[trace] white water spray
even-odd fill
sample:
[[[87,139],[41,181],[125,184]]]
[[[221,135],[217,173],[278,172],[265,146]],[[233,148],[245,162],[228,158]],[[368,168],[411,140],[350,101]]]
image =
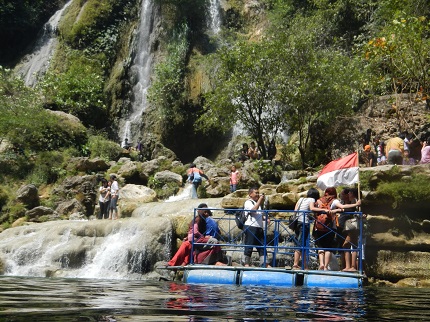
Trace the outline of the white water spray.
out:
[[[133,86],[132,108],[128,116],[124,119],[120,128],[120,134],[122,145],[124,145],[126,137],[129,143],[132,142],[136,143],[136,133],[138,133],[140,125],[142,121],[142,116],[145,111],[147,104],[147,92],[150,85],[150,80],[152,61],[152,55],[150,51],[150,38],[153,28],[153,0],[142,0],[142,5],[140,15],[140,24],[137,32],[135,49],[136,53],[131,70],[132,74],[137,83]]]
[[[215,34],[219,33],[221,28],[220,7],[220,1],[218,0],[210,0],[209,13],[210,20],[209,25],[210,30]]]
[[[32,53],[25,56],[16,68],[16,72],[24,81],[27,86],[34,87],[42,76],[45,74],[48,68],[55,49],[56,49],[58,43],[57,36],[57,28],[65,10],[73,1],[69,0],[64,6],[64,7],[56,12],[43,27],[39,37],[36,42],[35,46]]]

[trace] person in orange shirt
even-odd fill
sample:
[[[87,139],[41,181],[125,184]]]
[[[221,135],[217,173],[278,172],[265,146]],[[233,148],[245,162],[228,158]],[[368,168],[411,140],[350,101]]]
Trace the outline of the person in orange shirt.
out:
[[[187,181],[191,183],[192,185],[192,190],[191,192],[192,196],[190,196],[194,199],[198,199],[197,190],[199,186],[202,182],[202,177],[206,179],[206,181],[210,179],[205,175],[203,171],[197,168],[195,163],[192,163],[189,168],[187,172],[188,177]]]

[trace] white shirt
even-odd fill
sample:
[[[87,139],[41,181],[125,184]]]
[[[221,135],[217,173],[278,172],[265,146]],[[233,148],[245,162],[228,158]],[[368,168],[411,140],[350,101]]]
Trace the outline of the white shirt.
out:
[[[117,181],[116,180],[112,182],[111,187],[111,195],[114,196],[118,196],[119,192],[119,186]]]
[[[313,198],[305,198],[301,197],[297,202],[298,206],[297,211],[310,211],[310,204],[311,202],[315,202],[315,199]],[[303,222],[303,217],[304,217],[305,217],[305,223],[309,223],[309,217],[307,214],[304,216],[303,215],[303,214],[304,213],[300,212],[295,213],[299,216],[297,220],[299,222]]]
[[[109,186],[105,187],[104,186],[100,186],[99,190],[100,194],[99,199],[100,202],[104,202],[106,200],[104,200],[106,196],[109,191]]]
[[[247,219],[245,223],[243,224],[246,226],[250,226],[263,228],[263,212],[259,211],[251,211],[253,212],[246,211]],[[250,210],[254,207],[256,202],[250,199],[248,199],[244,204],[244,210]],[[258,210],[261,210],[261,206],[259,206]]]

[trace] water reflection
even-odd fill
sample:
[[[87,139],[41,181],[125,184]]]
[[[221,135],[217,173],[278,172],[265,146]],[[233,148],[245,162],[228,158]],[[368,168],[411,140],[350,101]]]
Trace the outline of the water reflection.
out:
[[[0,321],[172,321],[333,321],[340,320],[347,321],[430,320],[430,313],[427,308],[430,297],[430,289],[365,288],[361,290],[352,289],[282,288],[227,286],[191,285],[169,282],[108,280],[60,279],[0,277]]]

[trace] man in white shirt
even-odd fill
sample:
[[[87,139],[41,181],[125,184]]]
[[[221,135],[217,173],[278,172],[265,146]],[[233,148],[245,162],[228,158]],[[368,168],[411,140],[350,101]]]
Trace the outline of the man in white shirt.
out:
[[[245,243],[244,252],[244,258],[245,266],[250,266],[250,261],[254,246],[264,246],[264,234],[263,223],[265,219],[263,212],[257,210],[261,210],[265,199],[265,194],[260,195],[257,187],[251,187],[248,192],[249,198],[244,204],[244,210],[246,211],[246,216],[247,219],[244,224]],[[259,254],[260,263],[261,267],[264,263],[264,247],[258,247],[257,250]],[[245,210],[253,210],[251,211],[247,211]]]

